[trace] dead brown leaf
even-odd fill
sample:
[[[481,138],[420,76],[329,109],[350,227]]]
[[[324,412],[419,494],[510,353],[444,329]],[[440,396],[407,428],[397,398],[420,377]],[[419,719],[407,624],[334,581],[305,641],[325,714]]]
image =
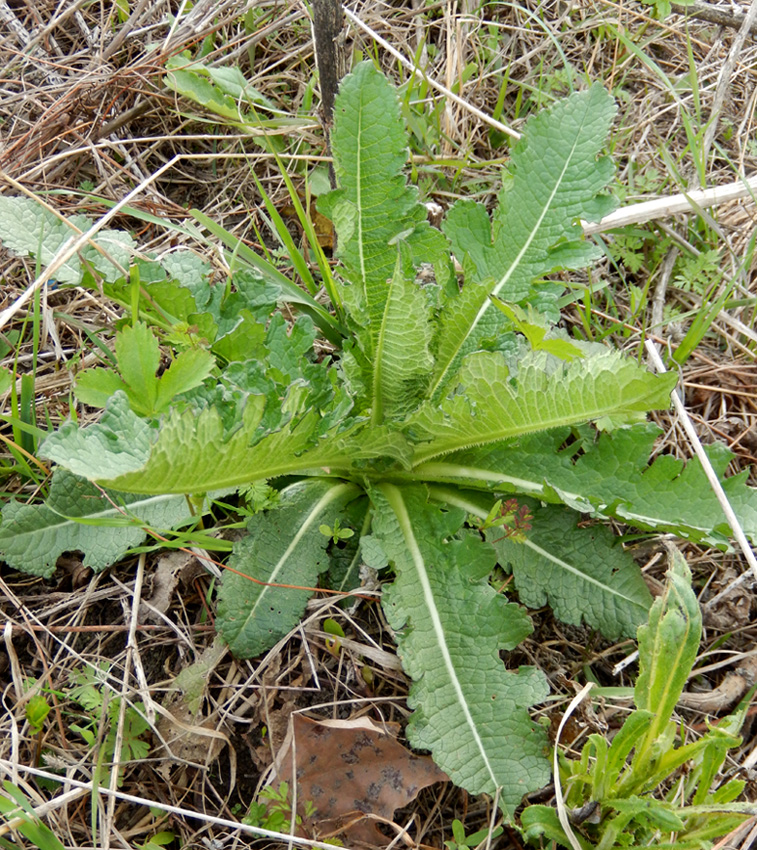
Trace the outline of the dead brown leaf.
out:
[[[386,729],[367,718],[315,721],[299,715],[292,715],[292,732],[277,761],[280,766],[280,778],[291,783],[293,760],[296,767],[298,812],[304,817],[304,804],[311,800],[317,811],[310,824],[317,825],[317,835],[341,833],[350,846],[358,842],[374,847],[386,846],[390,840],[377,829],[377,821],[365,815],[374,815],[392,822],[395,810],[409,804],[425,786],[449,779],[429,757],[416,755],[400,744]]]

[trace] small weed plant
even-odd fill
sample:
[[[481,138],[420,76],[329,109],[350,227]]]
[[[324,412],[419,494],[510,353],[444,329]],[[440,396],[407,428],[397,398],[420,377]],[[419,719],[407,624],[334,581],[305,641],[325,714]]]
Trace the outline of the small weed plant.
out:
[[[696,741],[676,746],[681,727],[672,717],[698,654],[702,628],[700,607],[691,586],[691,573],[683,557],[671,545],[667,587],[651,607],[648,623],[638,628],[639,674],[634,691],[635,708],[609,745],[603,735],[590,734],[578,760],[560,753],[558,771],[566,806],[564,820],[550,807],[532,804],[523,811],[521,820],[526,838],[544,836],[566,847],[607,850],[628,847],[647,847],[692,850],[711,846],[711,841],[737,827],[754,809],[754,804],[733,802],[743,792],[745,781],[733,779],[719,786],[715,780],[726,759],[728,750],[741,744],[738,734],[745,719],[754,688],[745,697],[734,714],[724,718]],[[678,770],[687,765],[683,780],[677,781]]]
[[[50,576],[60,549],[80,549],[91,567],[101,570],[143,539],[143,528],[177,529],[201,515],[207,503],[239,490],[250,509],[244,538],[235,543],[219,592],[217,627],[235,655],[252,658],[266,651],[296,626],[316,585],[352,592],[362,563],[380,571],[384,581],[382,604],[411,684],[407,737],[414,747],[428,751],[453,781],[473,794],[489,793],[510,818],[526,793],[550,782],[548,735],[528,714],[550,691],[545,674],[535,667],[505,668],[501,652],[513,650],[533,631],[527,609],[550,605],[558,619],[615,637],[634,636],[653,602],[639,569],[605,525],[577,520],[614,518],[635,527],[727,547],[729,530],[699,464],[662,456],[648,462],[659,429],[646,420],[647,411],[667,408],[675,374],[653,375],[638,362],[598,344],[572,340],[557,328],[564,285],[544,280],[553,271],[586,267],[600,252],[584,239],[579,220],[597,220],[612,210],[612,162],[600,154],[615,113],[612,98],[596,84],[530,117],[510,159],[494,214],[470,200],[455,202],[438,231],[403,174],[408,141],[396,91],[370,63],[362,63],[342,83],[331,137],[338,188],[320,197],[318,207],[336,226],[338,266],[333,271],[311,239],[320,277],[294,258],[302,288],[243,246],[232,245],[236,264],[228,282],[214,284],[201,260],[185,251],[131,263],[127,277],[111,261],[130,266],[128,237],[114,232],[97,237],[111,260],[94,250],[64,270],[72,283],[96,286],[131,310],[116,336],[115,363],[81,373],[76,390],[80,402],[105,408],[99,422],[82,428],[75,420],[46,435],[38,451],[57,465],[43,505],[8,504],[0,531],[0,551],[17,568]],[[48,237],[59,245],[68,236],[23,199],[0,199],[1,236],[17,252],[33,253]],[[722,482],[749,535],[757,538],[757,498],[740,475]],[[594,778],[588,756],[569,776],[570,794],[581,802]],[[709,455],[722,478],[731,454],[716,445]],[[511,573],[519,602],[510,601],[500,588],[502,572]],[[175,355],[159,377],[159,334]],[[648,743],[660,758],[658,737]],[[669,712],[659,733],[668,736]]]

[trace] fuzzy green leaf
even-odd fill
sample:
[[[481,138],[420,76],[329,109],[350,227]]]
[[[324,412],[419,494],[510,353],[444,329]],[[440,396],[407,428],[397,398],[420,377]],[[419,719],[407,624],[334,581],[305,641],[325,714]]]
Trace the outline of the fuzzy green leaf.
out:
[[[123,452],[103,451],[101,447],[108,435],[101,436],[101,423],[82,430],[63,429],[48,439],[42,449],[46,456],[69,468],[76,467],[93,480],[108,481],[108,486],[144,493],[189,493],[223,489],[305,468],[309,465],[296,456],[311,447],[318,416],[305,414],[298,422],[298,428],[287,427],[268,435],[254,445],[250,445],[263,413],[264,398],[250,395],[244,414],[244,423],[230,436],[226,435],[220,415],[214,408],[206,409],[198,416],[191,410],[170,415],[160,431],[158,439],[140,463],[131,463],[127,469],[122,468],[134,458],[124,457]],[[315,452],[313,465],[318,467],[330,454]]]
[[[56,254],[64,244],[90,228],[91,221],[83,216],[72,216],[67,219],[71,226],[31,198],[0,196],[0,242],[10,251],[18,256],[35,257],[43,268],[49,265]],[[106,257],[111,256],[123,269],[128,269],[133,252],[134,242],[127,233],[102,229],[92,240],[102,248],[102,254],[90,245],[66,261],[55,273],[56,280],[68,284],[80,284],[84,272],[83,259],[107,280],[116,280],[123,273]]]
[[[417,190],[407,186],[402,171],[407,159],[407,139],[396,91],[371,63],[363,62],[342,80],[335,106],[334,126],[331,139],[338,189],[320,198],[318,208],[333,221],[338,235],[338,254],[349,285],[344,295],[354,321],[368,330],[359,339],[366,359],[371,364],[376,350],[388,293],[387,281],[393,277],[397,256],[397,240],[405,242],[416,265],[423,261],[433,262],[448,253],[446,239],[428,225],[426,208],[417,201]]]
[[[578,516],[575,512],[549,506],[542,509],[532,506],[533,515],[532,526],[523,542],[505,538],[494,543],[501,565],[511,565],[520,601],[530,608],[537,609],[548,603],[559,620],[574,625],[584,623],[599,630],[609,639],[635,635],[637,627],[646,620],[652,599],[639,569],[629,554],[623,550],[610,530],[600,525],[579,529],[576,525]],[[487,539],[494,541],[502,537],[501,529],[493,528],[487,531]]]
[[[414,680],[408,704],[415,710],[406,731],[412,745],[429,751],[454,782],[474,794],[500,792],[499,800],[510,815],[526,793],[545,784],[550,774],[546,753],[546,735],[530,719],[526,708],[546,698],[549,688],[541,671],[522,667],[517,673],[504,670],[499,651],[514,648],[531,630],[530,620],[518,606],[510,604],[489,585],[487,578],[494,564],[494,551],[474,534],[456,538],[465,517],[463,510],[443,511],[427,502],[422,488],[402,490],[385,483],[374,495],[373,534],[395,567],[397,579],[385,589],[383,603],[389,623],[398,634],[398,648],[405,670]]]
[[[408,420],[407,434],[420,443],[415,454],[416,464],[465,447],[480,445],[573,423],[581,423],[591,420],[611,420],[614,425],[637,420],[648,410],[667,407],[676,376],[671,374],[656,376],[634,362],[616,353],[609,352],[565,364],[540,352],[525,356],[517,365],[517,375],[512,374],[504,355],[494,352],[480,352],[467,357],[459,373],[460,392],[447,399],[439,406],[429,402]]]
[[[73,422],[68,422],[47,437],[40,447],[40,454],[58,463],[76,475],[89,480],[110,479],[141,468],[147,462],[155,430],[150,423],[136,415],[131,409],[125,392],[117,392],[110,400],[103,415],[98,423],[83,429]],[[163,489],[155,489],[155,494],[164,493]]]
[[[100,422],[82,429],[69,422],[48,437],[40,448],[40,453],[76,474],[114,489],[146,494],[210,492],[292,473],[344,470],[363,468],[372,461],[395,460],[408,467],[411,449],[404,437],[383,427],[370,428],[361,422],[338,434],[335,427],[324,431],[325,416],[312,409],[302,410],[309,398],[296,381],[287,399],[276,399],[276,428],[265,428],[266,398],[260,395],[248,395],[241,423],[229,432],[218,409],[171,411],[158,428],[133,414],[123,393],[115,394]]]
[[[520,818],[522,827],[523,837],[530,843],[537,844],[543,837],[561,847],[569,848],[574,846],[566,834],[560,822],[556,809],[551,806],[543,805],[529,805],[523,811]],[[580,835],[573,834],[581,850],[591,850],[595,846]]]
[[[467,280],[460,295],[450,299],[445,306],[436,349],[437,364],[432,383],[433,391],[444,386],[457,370],[461,357],[479,347],[481,339],[494,336],[503,319],[488,296],[495,295],[506,301],[518,302],[527,296],[533,279],[563,265],[566,258],[550,255],[549,249],[564,239],[579,249],[571,254],[574,267],[597,257],[596,248],[582,241],[577,218],[595,219],[612,210],[612,200],[598,196],[609,182],[613,170],[609,159],[597,159],[616,111],[612,99],[598,83],[586,91],[574,94],[528,120],[523,137],[514,148],[509,166],[513,176],[502,190],[492,226],[483,207],[468,201],[459,202],[450,211],[443,227],[460,262],[469,257],[476,269],[476,280]]]
[[[278,507],[274,510],[253,516],[248,523],[248,535],[236,545],[228,566],[236,572],[226,572],[219,593],[219,608],[216,622],[221,634],[237,657],[255,657],[272,646],[299,622],[312,591],[270,586],[252,581],[314,587],[320,574],[330,567],[327,549],[330,539],[319,531],[319,525],[326,524],[332,526],[348,502],[360,493],[355,485],[329,480],[312,479],[292,486],[285,491]]]
[[[65,551],[83,551],[83,565],[99,571],[113,564],[129,549],[140,544],[145,538],[144,526],[168,529],[190,515],[186,500],[181,496],[158,495],[146,497],[114,491],[104,491],[62,469],[57,469],[53,476],[48,497],[44,504],[26,505],[16,501],[9,501],[3,510],[0,528],[0,554],[11,567],[27,573],[48,577],[54,572],[57,558]]]

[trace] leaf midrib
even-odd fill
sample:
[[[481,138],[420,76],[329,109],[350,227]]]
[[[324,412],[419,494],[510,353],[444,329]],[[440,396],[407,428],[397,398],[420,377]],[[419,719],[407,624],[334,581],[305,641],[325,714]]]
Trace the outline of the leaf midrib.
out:
[[[248,630],[261,603],[267,599],[267,594],[272,590],[280,591],[280,587],[270,587],[278,581],[278,576],[289,558],[301,542],[307,533],[318,520],[327,506],[351,490],[358,490],[354,484],[340,483],[329,488],[311,509],[282,555],[274,566],[257,598],[249,610],[247,616],[240,626],[238,633],[243,635]]]
[[[496,788],[500,784],[490,761],[475,721],[471,713],[449,650],[443,625],[440,618],[423,557],[414,534],[412,524],[401,491],[392,484],[385,483],[378,486],[394,512],[397,519],[416,571],[423,595],[425,606],[429,613],[437,645],[442,656],[443,664],[472,737],[491,781],[491,787]]]
[[[570,415],[539,420],[538,423],[530,423],[477,434],[474,440],[461,438],[454,441],[448,440],[431,442],[424,451],[422,446],[415,454],[413,470],[419,465],[442,455],[474,448],[514,437],[535,433],[553,428],[592,421],[607,415],[622,415],[626,412],[635,412],[632,406],[649,395],[649,389],[645,387],[646,391],[631,398],[624,398],[620,404],[582,408],[580,412]],[[447,427],[452,427],[454,423],[450,422]]]

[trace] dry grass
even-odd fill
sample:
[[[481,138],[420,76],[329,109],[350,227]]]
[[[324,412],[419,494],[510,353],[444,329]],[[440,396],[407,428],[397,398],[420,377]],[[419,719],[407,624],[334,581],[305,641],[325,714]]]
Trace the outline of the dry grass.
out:
[[[212,819],[237,820],[253,799],[294,710],[338,718],[364,713],[387,720],[404,720],[406,685],[378,606],[368,599],[351,616],[324,599],[312,602],[305,625],[261,660],[237,661],[221,650],[209,661],[202,716],[186,741],[165,720],[167,696],[178,672],[213,646],[212,575],[188,555],[168,590],[159,586],[161,553],[149,553],[94,576],[72,555],[49,582],[3,570],[0,580],[6,650],[0,655],[2,772],[41,806],[46,798],[24,766],[45,765],[84,783],[93,779],[93,754],[72,726],[83,712],[68,696],[72,674],[108,663],[101,690],[111,700],[121,696],[120,729],[135,702],[151,725],[149,758],[125,764],[120,791],[196,813],[196,818],[154,812],[119,798],[75,789],[55,803],[45,819],[66,847],[137,847],[161,829],[171,829],[183,848],[219,848],[253,840]],[[66,216],[79,211],[96,219],[137,186],[144,187],[110,225],[131,230],[144,254],[186,244],[223,269],[222,253],[178,230],[194,206],[255,247],[256,227],[269,239],[252,171],[281,209],[289,200],[274,160],[259,142],[169,91],[163,84],[164,62],[184,50],[203,51],[207,63],[237,66],[284,115],[299,116],[315,68],[306,6],[298,2],[194,3],[133,2],[123,17],[115,4],[0,2],[0,177],[8,194],[30,191]],[[737,30],[675,16],[660,23],[642,5],[594,0],[509,3],[361,3],[349,8],[369,30],[346,26],[342,45],[347,61],[373,55],[393,78],[404,82],[411,73],[370,36],[374,33],[464,100],[517,130],[537,106],[587,81],[602,80],[620,102],[612,150],[629,200],[729,182],[757,166],[754,132],[757,48],[751,37],[728,63]],[[744,302],[721,312],[683,370],[686,405],[703,441],[722,439],[736,453],[732,469],[752,469],[757,459],[757,369],[753,331],[757,287],[751,250],[755,232],[755,208],[747,198],[698,219],[692,214],[660,223],[659,237],[673,233],[672,252],[700,242],[707,226],[722,247],[725,279],[738,278],[734,296]],[[426,102],[411,106],[414,162],[422,188],[445,207],[458,196],[492,199],[507,147],[475,113],[415,83],[411,100]],[[697,309],[699,295],[673,287],[665,262],[645,263],[637,273],[608,259],[591,274],[610,283],[585,311],[578,305],[566,320],[638,353],[649,330],[664,342],[676,336],[668,311]],[[72,377],[97,357],[89,336],[113,325],[121,311],[90,291],[44,287],[41,292],[42,331],[35,383],[37,421],[58,424],[68,415]],[[628,652],[582,630],[562,626],[547,612],[535,612],[536,631],[512,662],[538,664],[567,699],[544,709],[554,727],[570,697],[573,678],[587,667],[608,684],[628,683],[612,669]],[[755,644],[754,595],[747,580],[709,612],[697,687],[716,688]],[[456,817],[472,832],[490,823],[490,806],[450,787],[435,786],[395,820],[410,829],[396,843],[442,847]],[[707,599],[725,589],[746,568],[739,556],[684,547]],[[301,182],[303,163],[321,161],[328,149],[312,112],[284,134],[293,173]],[[35,264],[2,254],[2,310],[13,306],[36,276]],[[16,343],[29,314],[24,306],[0,330],[21,375],[32,367],[31,343]],[[613,728],[610,714],[582,708],[568,738],[577,747],[588,733]],[[24,715],[29,700],[43,687],[54,709],[39,736],[32,733]],[[692,450],[676,418],[662,415],[665,449],[689,458]],[[338,619],[350,641],[338,657],[329,652],[322,626],[325,617]],[[734,776],[745,761],[754,768],[756,743],[750,725],[730,764]],[[653,587],[665,570],[657,549],[637,551]],[[5,476],[4,493],[32,499],[36,487],[17,475]],[[650,284],[643,310],[633,310],[632,293]],[[692,731],[704,722],[704,710],[684,712]],[[505,832],[495,846],[519,846],[516,835]],[[91,806],[99,810],[98,834],[93,835]],[[93,716],[102,743],[105,714]],[[634,42],[639,52],[627,50],[617,33]],[[360,678],[368,658],[372,681]],[[743,834],[734,846],[751,846]],[[757,799],[753,781],[746,798]]]

